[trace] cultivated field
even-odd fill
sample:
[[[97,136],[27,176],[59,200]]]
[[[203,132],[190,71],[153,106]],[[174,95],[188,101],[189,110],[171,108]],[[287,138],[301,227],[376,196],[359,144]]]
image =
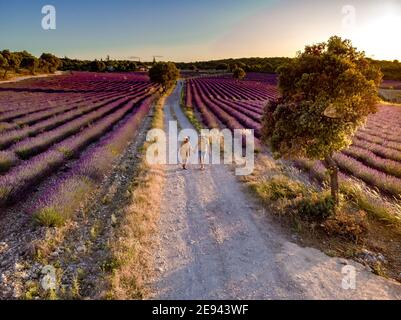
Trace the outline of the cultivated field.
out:
[[[205,124],[209,127],[218,127],[221,125],[231,129],[255,129],[255,137],[260,138],[260,121],[264,106],[268,100],[277,96],[278,92],[276,85],[269,84],[258,81],[235,81],[226,77],[204,77],[187,80],[186,87],[185,104],[196,108],[200,113]]]
[[[186,86],[185,105],[194,107],[200,114],[204,123],[209,127],[225,126],[231,129],[246,128],[254,129],[256,138],[260,138],[260,121],[264,105],[271,99],[278,95],[277,82],[275,75],[251,74],[243,81],[230,80],[227,76],[217,77],[204,77],[187,80]],[[353,145],[348,149],[335,155],[335,159],[342,172],[342,177],[352,176],[363,181],[368,185],[376,188],[387,195],[401,198],[401,107],[384,105],[380,105],[376,114],[370,116],[365,127],[359,130],[353,140]],[[320,162],[315,163],[300,161],[301,165],[308,168],[318,176],[323,176],[325,169]]]
[[[124,150],[126,145],[135,137],[138,127],[151,108],[158,86],[150,82],[147,76],[139,74],[114,74],[75,73],[56,77],[39,79],[0,85],[0,203],[3,208],[24,200],[31,193],[36,190],[35,203],[30,209],[31,213],[36,215],[37,219],[45,224],[58,224],[75,210],[86,196],[111,168],[113,162]]]

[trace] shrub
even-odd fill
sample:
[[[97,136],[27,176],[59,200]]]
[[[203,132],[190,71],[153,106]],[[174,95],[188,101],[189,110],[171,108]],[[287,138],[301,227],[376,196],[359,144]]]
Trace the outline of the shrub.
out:
[[[296,204],[296,208],[298,212],[303,218],[317,220],[323,220],[327,218],[333,214],[335,208],[334,201],[329,192],[326,191],[322,193],[312,192],[308,195],[304,197],[300,198],[300,199]]]
[[[306,191],[304,186],[300,183],[296,181],[292,180],[285,176],[280,175],[273,177],[269,183],[269,187],[268,189],[270,196],[270,200],[276,200],[284,198],[289,199],[295,199],[297,196],[304,195]]]
[[[346,210],[339,210],[336,214],[326,220],[322,225],[324,230],[326,231],[328,235],[340,235],[355,241],[358,241],[361,235],[367,231],[366,212],[361,210],[357,212],[349,212]]]
[[[241,68],[237,68],[233,71],[233,75],[234,79],[241,80],[243,80],[244,79],[246,75],[245,71]]]

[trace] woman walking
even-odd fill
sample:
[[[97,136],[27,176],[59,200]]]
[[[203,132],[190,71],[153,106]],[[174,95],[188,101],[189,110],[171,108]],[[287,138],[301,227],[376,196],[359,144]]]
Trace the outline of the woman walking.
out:
[[[206,156],[209,150],[209,141],[208,137],[201,135],[199,136],[198,145],[198,151],[200,167],[201,170],[205,170],[205,164]]]
[[[182,165],[183,170],[187,170],[187,165],[191,155],[192,149],[192,148],[189,137],[186,137],[181,145],[180,149],[180,153]]]

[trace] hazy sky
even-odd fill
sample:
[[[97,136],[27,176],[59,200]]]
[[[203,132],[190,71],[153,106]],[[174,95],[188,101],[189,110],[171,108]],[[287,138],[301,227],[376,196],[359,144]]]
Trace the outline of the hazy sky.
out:
[[[137,55],[144,60],[151,60],[153,55],[163,55],[163,60],[184,61],[204,60],[233,57],[270,56],[293,56],[307,44],[323,41],[335,34],[350,38],[359,49],[366,51],[367,55],[382,59],[401,59],[401,0],[349,0],[345,1],[333,0],[172,0],[47,0],[43,1],[31,0],[0,0],[0,48],[8,48],[12,50],[21,50],[25,49],[38,55],[42,52],[52,52],[58,55],[80,58],[103,58],[109,55],[113,58],[126,58]],[[55,5],[57,29],[44,31],[41,26],[42,6]]]

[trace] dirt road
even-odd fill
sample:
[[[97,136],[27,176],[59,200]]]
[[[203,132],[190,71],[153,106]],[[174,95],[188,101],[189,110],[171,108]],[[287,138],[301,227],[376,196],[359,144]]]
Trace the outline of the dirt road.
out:
[[[10,80],[0,81],[0,85],[2,84],[18,82],[30,79],[40,78],[44,78],[48,77],[62,75],[66,73],[63,71],[57,71],[53,74],[50,74],[34,75],[23,76],[15,78]]]
[[[376,276],[359,263],[339,258],[331,258],[319,251],[311,248],[302,248],[290,241],[264,210],[245,192],[229,167],[222,165],[213,165],[203,172],[192,166],[189,171],[182,171],[178,165],[165,165],[167,180],[162,202],[160,233],[157,237],[159,244],[156,254],[156,273],[152,282],[152,295],[148,298],[161,299],[401,299],[401,284]],[[179,107],[181,82],[166,101],[165,108],[165,123],[176,118],[181,128],[193,128]],[[341,286],[346,275],[341,272],[346,265],[354,266],[356,272],[355,282],[356,288],[346,290]]]

